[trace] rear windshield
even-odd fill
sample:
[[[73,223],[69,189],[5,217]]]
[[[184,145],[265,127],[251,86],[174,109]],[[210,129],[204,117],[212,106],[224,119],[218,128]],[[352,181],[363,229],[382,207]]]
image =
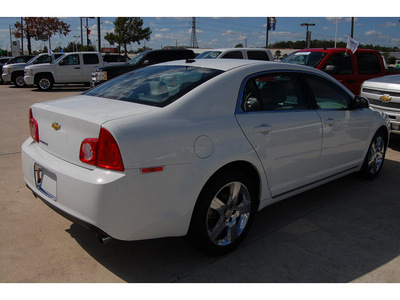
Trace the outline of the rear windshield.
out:
[[[327,54],[328,53],[322,52],[294,52],[282,60],[282,62],[295,64],[304,65],[316,68],[323,59]]]
[[[112,80],[106,82],[82,94],[142,104],[163,107],[173,102],[191,90],[208,80],[222,73],[222,71],[214,69],[184,66],[150,66],[133,72],[127,73]]]

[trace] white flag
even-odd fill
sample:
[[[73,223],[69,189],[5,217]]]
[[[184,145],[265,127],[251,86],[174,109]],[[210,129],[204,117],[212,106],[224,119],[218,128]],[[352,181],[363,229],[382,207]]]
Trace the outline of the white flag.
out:
[[[347,44],[346,48],[351,50],[354,54],[355,53],[359,45],[359,42],[358,42],[350,37],[351,36],[348,36],[347,43]]]

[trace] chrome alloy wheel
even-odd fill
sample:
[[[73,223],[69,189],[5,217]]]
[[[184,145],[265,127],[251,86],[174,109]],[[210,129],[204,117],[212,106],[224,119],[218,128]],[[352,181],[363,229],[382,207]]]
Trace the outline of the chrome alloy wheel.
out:
[[[373,174],[377,173],[380,169],[383,163],[385,152],[385,141],[382,136],[378,135],[377,135],[373,141],[370,147],[368,155],[368,169],[371,174]]]
[[[24,76],[18,76],[17,78],[16,76],[15,82],[16,86],[20,87],[24,87],[25,85]]]
[[[208,235],[212,243],[218,246],[225,246],[231,244],[237,240],[244,230],[248,222],[251,210],[251,196],[246,186],[239,182],[232,182],[225,185],[214,197],[208,210],[206,223]]]
[[[49,79],[47,78],[41,78],[39,81],[38,86],[39,84],[40,89],[45,90],[49,89],[51,85],[51,83]]]

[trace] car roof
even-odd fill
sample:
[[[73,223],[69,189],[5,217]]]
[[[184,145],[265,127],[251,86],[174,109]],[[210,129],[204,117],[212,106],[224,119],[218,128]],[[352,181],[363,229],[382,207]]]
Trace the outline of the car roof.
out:
[[[308,49],[303,49],[295,51],[296,52],[324,52],[328,53],[335,52],[347,52],[345,51],[351,52],[351,50],[346,48],[312,48]],[[362,49],[358,48],[357,51],[358,52],[375,52],[379,50],[369,49]]]
[[[208,68],[213,69],[217,69],[223,71],[227,71],[238,68],[253,68],[255,72],[260,72],[266,70],[295,70],[312,72],[317,73],[325,73],[321,71],[311,67],[299,65],[269,61],[252,60],[242,59],[220,59],[216,60],[202,59],[195,59],[184,60],[179,60],[167,62],[150,66],[148,67],[164,65],[177,66],[188,66]]]
[[[267,51],[270,49],[260,48],[217,48],[215,49],[208,49],[205,51],[204,52],[221,51],[223,52],[228,51],[239,51],[243,50],[248,51]]]

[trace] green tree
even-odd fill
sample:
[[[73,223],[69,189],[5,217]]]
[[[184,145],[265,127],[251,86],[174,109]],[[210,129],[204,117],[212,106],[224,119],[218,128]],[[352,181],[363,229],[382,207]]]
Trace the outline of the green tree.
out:
[[[138,43],[139,46],[142,40],[150,40],[150,36],[152,32],[149,27],[143,28],[143,20],[138,17],[117,17],[114,22],[114,33],[107,33],[104,38],[112,45],[116,43],[124,47],[125,55],[127,55],[127,45],[131,43]]]

